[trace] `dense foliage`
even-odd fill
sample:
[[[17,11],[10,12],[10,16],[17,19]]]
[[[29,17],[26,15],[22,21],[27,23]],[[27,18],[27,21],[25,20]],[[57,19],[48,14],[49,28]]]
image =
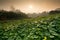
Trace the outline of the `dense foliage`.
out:
[[[60,14],[60,10],[53,10],[48,13],[50,14]]]
[[[17,20],[11,20],[5,21],[7,20],[3,21],[0,21],[0,40],[60,40],[60,15],[52,15],[45,17],[40,17],[35,19],[31,19]]]

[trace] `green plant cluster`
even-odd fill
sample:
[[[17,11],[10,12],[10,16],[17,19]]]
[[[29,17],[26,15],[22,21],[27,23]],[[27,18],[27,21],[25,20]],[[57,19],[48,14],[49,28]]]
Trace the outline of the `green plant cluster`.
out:
[[[15,20],[18,22],[8,22],[10,21],[3,23],[4,22],[0,22],[0,40],[60,40],[60,17],[58,16],[52,17],[48,16],[50,17],[45,17],[41,19],[39,18],[35,20],[33,19],[29,21],[30,20],[23,20],[19,21]]]

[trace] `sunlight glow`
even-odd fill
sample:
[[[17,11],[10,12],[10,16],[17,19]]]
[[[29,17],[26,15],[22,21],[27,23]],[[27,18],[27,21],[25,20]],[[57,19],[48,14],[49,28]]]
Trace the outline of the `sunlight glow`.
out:
[[[39,13],[39,11],[40,9],[34,5],[33,4],[29,4],[27,5],[22,7],[21,10],[22,12],[27,13]]]
[[[28,6],[29,9],[33,9],[33,6],[31,5]]]

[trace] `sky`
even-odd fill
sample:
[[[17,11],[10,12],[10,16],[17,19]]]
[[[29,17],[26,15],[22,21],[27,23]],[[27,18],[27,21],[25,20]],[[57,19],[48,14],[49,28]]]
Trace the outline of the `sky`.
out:
[[[11,10],[11,6],[12,6],[16,9],[18,9],[23,12],[28,13],[35,13],[33,12],[37,13],[45,11],[48,11],[53,10],[57,8],[60,8],[60,0],[0,0],[0,9],[9,10]]]

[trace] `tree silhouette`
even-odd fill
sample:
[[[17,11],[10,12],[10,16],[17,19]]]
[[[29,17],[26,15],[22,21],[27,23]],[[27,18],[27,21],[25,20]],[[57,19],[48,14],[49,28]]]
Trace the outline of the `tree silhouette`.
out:
[[[58,9],[52,10],[48,13],[50,14],[60,14],[60,8],[56,8]]]
[[[10,7],[11,11],[15,11],[16,10],[14,6],[12,6]]]
[[[2,10],[0,12],[0,20],[3,19],[1,20],[10,19],[8,20],[17,19],[21,19],[28,18],[28,16],[24,13],[19,11],[19,12],[8,11]]]

